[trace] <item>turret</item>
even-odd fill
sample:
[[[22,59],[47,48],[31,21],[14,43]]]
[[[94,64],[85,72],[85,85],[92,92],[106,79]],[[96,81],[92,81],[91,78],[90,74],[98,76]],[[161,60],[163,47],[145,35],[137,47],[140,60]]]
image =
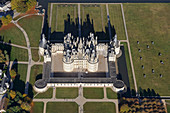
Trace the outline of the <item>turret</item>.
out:
[[[40,41],[39,46],[39,51],[40,55],[44,56],[42,55],[44,55],[44,51],[47,47],[47,42],[45,38],[45,35],[43,33],[42,38]]]

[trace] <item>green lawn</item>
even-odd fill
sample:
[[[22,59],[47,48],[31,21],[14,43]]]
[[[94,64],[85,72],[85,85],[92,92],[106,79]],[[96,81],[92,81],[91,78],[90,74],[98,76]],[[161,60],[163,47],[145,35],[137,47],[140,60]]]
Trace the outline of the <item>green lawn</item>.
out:
[[[52,98],[53,90],[53,88],[49,88],[46,92],[42,93],[40,93],[33,98],[39,99],[44,98]],[[34,94],[37,94],[35,92],[34,90]]]
[[[104,98],[104,95],[103,88],[83,88],[83,96],[88,99],[100,99]]]
[[[115,103],[114,105],[114,103],[106,102],[97,102],[99,103],[95,102],[88,102],[84,104],[84,112],[87,113],[116,113]]]
[[[14,69],[19,76],[20,78],[19,79],[25,82],[26,81],[27,71],[28,65],[24,64],[13,64],[15,65],[12,64],[11,70]]]
[[[53,5],[52,16],[51,31],[52,34],[54,31],[60,32],[64,32],[65,25],[64,22],[68,19],[68,15],[69,13],[70,17],[71,22],[75,22],[75,20],[77,17],[77,5],[73,4],[68,5],[70,4],[65,5],[67,4],[64,5],[60,4],[55,4]],[[56,22],[57,20],[57,24]]]
[[[48,3],[48,13],[47,11],[48,18],[48,22],[49,24],[49,20],[50,16],[49,18],[50,13],[51,3]]]
[[[124,27],[123,18],[122,19],[121,5],[119,4],[109,4],[109,12],[110,20],[112,27],[114,24],[115,29],[117,34],[118,40],[125,40],[126,39]]]
[[[18,66],[18,73],[20,76],[20,80],[21,80],[25,82],[26,81],[27,71],[28,65],[22,64],[17,64]]]
[[[11,62],[12,61],[16,59],[19,61],[28,61],[28,50],[15,47],[11,47],[10,58]]]
[[[101,5],[97,4],[99,5],[95,5],[89,4],[91,5],[83,5],[85,4],[81,5],[81,17],[83,22],[85,22],[87,19],[87,15],[89,15],[89,18],[92,23],[92,19],[93,21],[93,23],[95,32],[100,32],[104,31],[105,33],[105,28],[107,25],[107,18],[106,5]]]
[[[9,41],[14,44],[23,45],[21,46],[26,46],[26,43],[25,38],[22,32],[21,30],[20,32],[20,28],[19,30],[15,25],[11,23],[8,29],[4,29],[0,30],[0,40],[3,40],[5,42],[9,42]]]
[[[30,113],[43,113],[44,103],[42,102],[34,102],[34,104]]]
[[[127,43],[120,43],[124,45],[124,50],[126,59],[126,63],[128,72],[129,82],[131,90],[133,90],[131,89],[135,90],[135,88],[134,84],[132,71],[131,66],[129,55],[128,47]]]
[[[64,88],[56,88],[56,98],[71,98],[72,99],[78,97],[78,88],[66,88],[62,87]]]
[[[39,54],[38,53],[39,49],[31,49],[32,57],[32,58],[36,63],[39,59]]]
[[[39,42],[41,35],[42,21],[42,16],[29,16],[27,17],[26,17],[18,21],[18,22],[21,26],[26,32],[28,35],[31,46],[32,47],[37,47],[39,46]]]
[[[47,112],[45,113],[78,113],[78,105],[76,103],[70,102],[48,102],[47,105]]]
[[[117,99],[118,97],[117,93],[115,92],[110,88],[106,88],[107,94],[107,98],[110,99]]]
[[[33,85],[34,85],[35,81],[42,78],[43,65],[35,65],[31,67],[31,71],[30,80],[29,82]]]
[[[170,8],[170,4],[123,4],[125,15],[127,27],[132,54],[135,72],[137,82],[137,86],[142,88],[143,89],[148,89],[146,88],[154,89],[155,92],[161,95],[170,95],[170,83],[169,81],[170,77],[170,73],[169,69],[170,61],[169,57],[170,55],[170,38],[169,40],[170,32],[169,30],[170,18],[169,12]],[[162,52],[162,56],[158,56],[158,52]],[[153,74],[151,69],[155,69],[155,73]],[[165,63],[161,65],[160,61],[161,60]],[[143,74],[146,74],[146,78],[143,77]],[[149,47],[151,48],[147,49],[147,45],[151,46]],[[164,77],[160,78],[160,74],[164,75],[162,76]],[[151,41],[154,41],[154,44],[151,44]],[[138,52],[138,49],[141,49],[141,52]],[[144,65],[144,69],[141,68],[142,65]],[[142,60],[139,59],[140,55],[142,58]],[[137,41],[141,42],[139,43],[141,44],[137,44]]]
[[[167,112],[170,113],[170,101],[165,101],[169,104],[166,104],[167,108]]]

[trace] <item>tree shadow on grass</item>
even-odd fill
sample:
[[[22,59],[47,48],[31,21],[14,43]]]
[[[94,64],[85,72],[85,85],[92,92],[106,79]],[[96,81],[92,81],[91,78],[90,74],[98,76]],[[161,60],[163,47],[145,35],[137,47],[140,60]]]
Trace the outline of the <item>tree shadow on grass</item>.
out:
[[[13,81],[13,86],[12,90],[17,91],[18,91],[22,94],[26,93],[25,92],[25,82],[21,80],[20,79],[20,75],[18,74]]]
[[[16,73],[18,73],[18,60],[16,58],[13,62],[11,69],[12,71],[12,69],[15,70]]]
[[[4,44],[6,43],[2,41],[4,41],[4,37],[0,36],[0,41],[3,43],[0,43],[0,50],[2,50],[2,52],[4,55],[8,55],[10,60],[11,56],[12,45],[11,47],[10,43],[11,45],[11,40],[9,40],[8,44]]]

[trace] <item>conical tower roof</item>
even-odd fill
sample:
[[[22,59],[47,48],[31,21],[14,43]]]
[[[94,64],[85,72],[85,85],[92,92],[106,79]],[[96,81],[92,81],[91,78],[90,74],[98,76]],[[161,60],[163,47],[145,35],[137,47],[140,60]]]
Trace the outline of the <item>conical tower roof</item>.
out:
[[[42,38],[39,44],[39,47],[46,48],[47,46],[47,42],[45,38],[45,35],[43,33]]]

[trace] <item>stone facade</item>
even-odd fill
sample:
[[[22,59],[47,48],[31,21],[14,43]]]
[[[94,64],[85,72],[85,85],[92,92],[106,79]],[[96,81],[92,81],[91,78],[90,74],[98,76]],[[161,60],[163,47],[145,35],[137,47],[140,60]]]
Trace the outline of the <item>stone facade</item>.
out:
[[[44,56],[43,76],[42,79],[36,81],[35,84],[34,89],[38,92],[44,92],[50,87],[81,87],[79,86],[86,87],[113,87],[114,91],[116,92],[120,92],[124,90],[125,90],[125,85],[123,81],[117,80],[116,69],[116,59],[121,56],[120,43],[117,39],[117,35],[114,35],[113,39],[112,37],[109,42],[107,41],[100,43],[98,43],[98,37],[95,37],[93,33],[90,33],[88,37],[85,38],[77,37],[72,36],[69,32],[63,39],[63,43],[50,43],[46,39],[44,35],[42,35],[42,36],[39,47],[39,54],[43,56]]]
[[[114,36],[112,40],[110,40],[110,44],[106,43],[98,43],[97,37],[95,37],[93,33],[89,33],[91,34],[86,38],[80,38],[78,37],[76,38],[71,35],[71,32],[64,37],[64,42],[62,43],[58,43],[52,44],[51,51],[52,55],[54,53],[63,53],[63,67],[64,71],[68,72],[72,72],[74,69],[79,68],[85,69],[89,71],[90,72],[94,72],[98,71],[98,64],[100,59],[98,58],[99,54],[105,56],[103,57],[108,57],[108,60],[111,61],[116,61],[116,57],[120,52],[120,43],[117,39],[117,35]],[[51,58],[49,48],[46,40],[44,34],[40,43],[39,50],[40,55],[43,55],[44,57],[44,62],[51,61]]]

